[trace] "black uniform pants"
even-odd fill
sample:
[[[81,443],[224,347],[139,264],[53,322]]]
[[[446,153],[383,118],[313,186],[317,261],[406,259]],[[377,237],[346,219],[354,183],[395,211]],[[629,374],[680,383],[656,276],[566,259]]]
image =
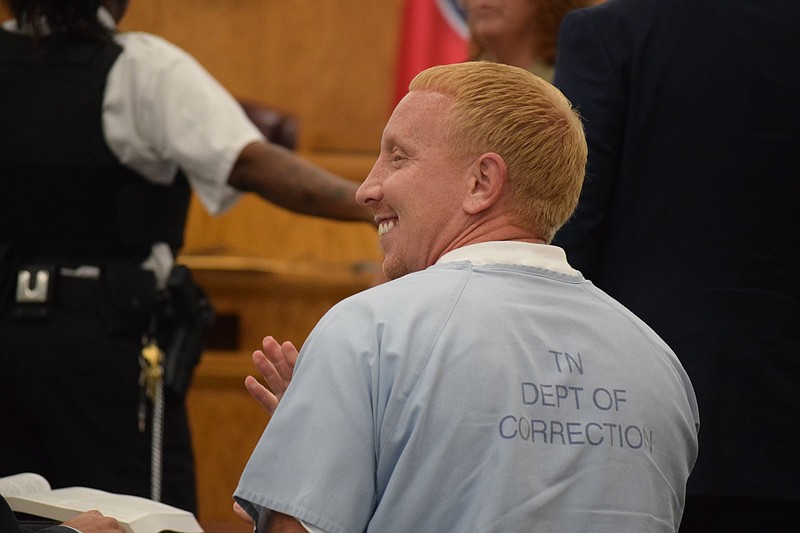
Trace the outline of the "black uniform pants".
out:
[[[51,315],[47,318],[27,319],[10,316],[10,306],[15,301],[12,293],[0,315],[0,476],[29,471],[44,475],[54,488],[78,485],[150,498],[151,422],[150,410],[145,433],[138,430],[137,413],[140,397],[138,356],[141,350],[141,336],[112,334],[99,306],[102,287],[101,280],[59,277],[53,294]],[[196,502],[192,447],[184,398],[166,392],[165,403],[162,502],[196,512]]]

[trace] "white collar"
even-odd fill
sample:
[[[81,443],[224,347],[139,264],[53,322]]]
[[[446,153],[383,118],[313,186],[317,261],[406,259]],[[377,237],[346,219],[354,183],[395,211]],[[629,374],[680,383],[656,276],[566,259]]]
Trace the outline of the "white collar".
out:
[[[568,275],[580,275],[580,272],[574,269],[568,264],[564,250],[556,246],[515,241],[493,241],[468,245],[446,253],[435,264],[439,264],[466,261],[474,265],[503,264],[513,264],[536,267]]]
[[[116,22],[111,14],[104,6],[100,6],[97,15],[98,19],[105,28],[113,30],[116,29]]]

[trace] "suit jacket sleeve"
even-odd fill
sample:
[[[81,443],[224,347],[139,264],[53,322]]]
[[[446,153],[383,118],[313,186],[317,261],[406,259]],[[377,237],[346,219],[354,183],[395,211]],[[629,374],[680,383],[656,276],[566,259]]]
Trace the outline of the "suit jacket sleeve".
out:
[[[594,279],[603,247],[604,227],[613,195],[624,139],[627,104],[626,85],[622,75],[622,60],[613,59],[608,52],[609,47],[623,48],[619,37],[602,33],[601,28],[594,23],[595,9],[572,11],[563,20],[560,31],[554,83],[566,96],[581,115],[586,133],[589,152],[587,172],[579,204],[574,216],[556,235],[553,243],[564,248],[571,264],[590,279]]]
[[[63,526],[54,526],[43,529],[32,529],[21,526],[18,522],[13,512],[4,498],[0,497],[0,532],[5,533],[27,533],[36,531],[36,533],[75,533],[76,530]]]

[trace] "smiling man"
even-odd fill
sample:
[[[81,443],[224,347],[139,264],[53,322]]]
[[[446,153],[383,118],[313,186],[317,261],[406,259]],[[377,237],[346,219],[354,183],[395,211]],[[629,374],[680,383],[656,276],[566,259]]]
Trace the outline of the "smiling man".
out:
[[[685,484],[696,456],[698,419],[692,386],[674,354],[647,326],[569,266],[562,250],[547,244],[575,208],[584,174],[586,146],[580,122],[565,98],[550,84],[522,69],[495,63],[474,62],[431,68],[417,76],[385,127],[379,158],[355,197],[374,212],[385,257],[384,272],[392,280],[340,302],[322,319],[302,347],[292,379],[245,470],[234,497],[262,531],[386,532],[676,531],[682,514]],[[290,368],[292,350],[268,337],[263,346],[279,366],[282,351]]]

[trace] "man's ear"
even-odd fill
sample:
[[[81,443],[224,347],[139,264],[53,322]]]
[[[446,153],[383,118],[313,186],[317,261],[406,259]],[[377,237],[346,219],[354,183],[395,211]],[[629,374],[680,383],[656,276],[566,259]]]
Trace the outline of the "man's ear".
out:
[[[498,202],[504,191],[507,181],[507,167],[502,157],[495,153],[484,153],[476,159],[471,168],[468,183],[468,191],[463,203],[463,209],[470,214],[477,214],[491,207]]]

